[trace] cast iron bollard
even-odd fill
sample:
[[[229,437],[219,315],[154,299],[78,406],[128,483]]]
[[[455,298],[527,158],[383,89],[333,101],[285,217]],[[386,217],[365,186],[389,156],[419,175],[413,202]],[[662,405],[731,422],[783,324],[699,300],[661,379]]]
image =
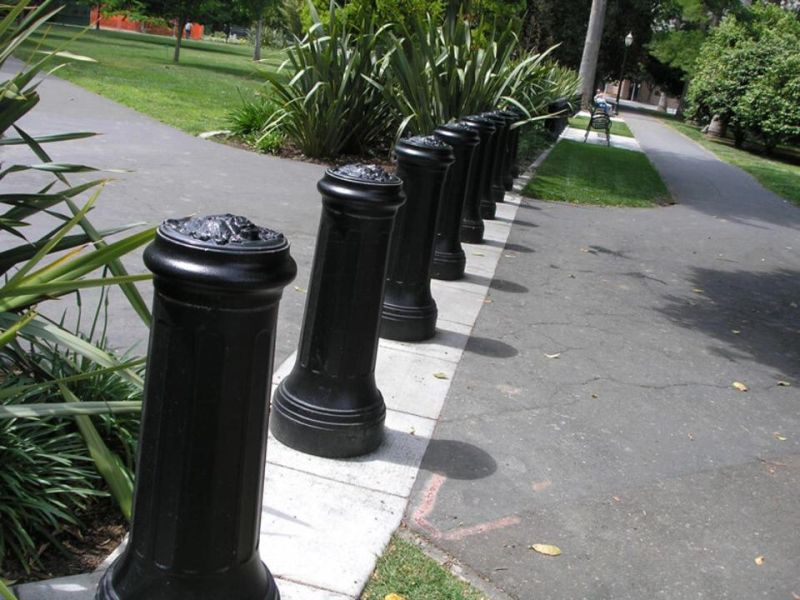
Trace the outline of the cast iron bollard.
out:
[[[279,593],[271,575],[259,557],[258,546],[267,435],[268,403],[274,354],[275,327],[282,290],[296,275],[296,266],[289,253],[289,244],[282,234],[256,226],[243,217],[222,215],[164,221],[144,255],[145,263],[154,274],[153,324],[151,332],[131,534],[127,547],[102,578],[95,597],[100,600],[279,600]]]
[[[558,115],[548,118],[545,122],[545,127],[554,138],[558,137],[568,125],[570,104],[567,99],[562,97],[549,104],[547,108],[548,114]]]
[[[482,116],[475,115],[464,117],[462,121],[477,131],[480,137],[480,142],[475,152],[472,169],[466,193],[461,230],[461,242],[478,244],[483,242],[484,226],[482,215],[484,206],[494,206],[491,194],[492,147],[496,129],[493,121]]]
[[[407,203],[399,210],[391,247],[381,319],[380,337],[403,341],[422,341],[434,336],[438,311],[430,289],[430,283],[437,217],[443,192],[443,185],[448,169],[455,159],[452,148],[433,135],[413,137],[401,140],[396,144],[397,176],[402,179]]]
[[[460,231],[465,197],[473,166],[473,159],[476,148],[480,141],[479,134],[470,126],[464,123],[450,123],[441,126],[435,130],[435,135],[454,149],[455,161],[448,171],[444,186],[445,191],[439,213],[432,270],[432,278],[444,280],[457,280],[463,278],[466,264],[466,258],[460,242]]]
[[[373,451],[382,442],[385,404],[376,384],[374,373],[378,343],[378,331],[390,241],[396,213],[403,201],[401,180],[372,165],[348,165],[327,171],[318,184],[323,206],[297,360],[291,373],[281,382],[274,395],[271,428],[276,438],[288,446],[306,453],[333,458],[358,456]]]
[[[496,204],[504,202],[505,190],[503,179],[503,173],[506,156],[507,138],[509,126],[507,118],[502,113],[502,111],[493,111],[484,115],[493,120],[497,128],[496,136],[497,138],[493,156],[491,182],[491,190],[493,203],[490,216],[486,213],[483,214],[484,218],[494,219],[496,211]]]
[[[514,149],[518,139],[518,128],[512,129],[512,125],[518,121],[518,117],[516,112],[509,109],[505,109],[497,112],[506,119],[507,127],[507,131],[504,157],[502,167],[502,179],[505,192],[513,190],[513,181],[515,176],[513,173],[513,166],[515,158],[514,153]]]

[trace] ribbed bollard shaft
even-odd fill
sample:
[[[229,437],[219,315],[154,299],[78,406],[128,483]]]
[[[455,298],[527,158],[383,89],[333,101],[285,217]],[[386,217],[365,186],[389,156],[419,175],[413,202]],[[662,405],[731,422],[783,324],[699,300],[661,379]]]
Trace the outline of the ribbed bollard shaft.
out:
[[[397,174],[402,180],[407,203],[398,212],[397,224],[393,235],[381,321],[380,335],[385,338],[404,341],[420,341],[434,337],[438,311],[430,289],[431,270],[438,212],[443,192],[443,185],[448,168],[455,161],[452,148],[434,136],[419,136],[399,141],[395,149],[397,157]]]
[[[159,228],[154,242],[145,250],[145,263],[154,274],[153,322],[150,341],[130,543],[102,578],[96,597],[103,600],[275,600],[280,597],[272,577],[259,557],[258,548],[271,379],[278,305],[283,289],[295,277],[296,267],[289,254],[289,245],[282,234],[257,227],[242,217],[222,215],[200,219],[168,220]]]
[[[378,331],[390,241],[396,212],[403,201],[401,180],[377,167],[368,165],[349,165],[329,170],[318,184],[323,206],[297,359],[292,371],[277,388],[273,402],[272,431],[278,440],[298,451],[331,458],[363,455],[377,448],[382,441],[385,405],[374,376],[378,342]]]
[[[463,278],[466,264],[466,257],[461,245],[460,236],[461,223],[467,189],[473,167],[473,158],[480,139],[479,134],[471,127],[464,123],[450,123],[435,129],[435,135],[453,148],[455,161],[449,169],[445,180],[444,189],[437,226],[432,271],[432,278],[444,280],[457,280]]]
[[[484,204],[493,205],[491,197],[491,151],[494,135],[496,129],[493,121],[477,115],[464,117],[462,121],[477,131],[479,135],[479,144],[476,148],[471,172],[466,191],[461,230],[461,242],[477,244],[482,243],[485,229],[482,214]]]
[[[482,214],[485,219],[494,219],[496,212],[496,204],[504,202],[505,190],[503,179],[503,168],[505,160],[508,129],[508,121],[498,110],[481,115],[493,120],[497,130],[495,135],[496,139],[493,149],[491,172],[491,182],[490,187],[491,191],[492,205],[485,207],[482,204]]]
[[[516,112],[507,109],[498,112],[506,121],[507,130],[502,167],[502,179],[505,192],[513,190],[513,182],[514,178],[513,171],[514,151],[515,139],[517,132],[517,128],[512,129],[513,124],[517,122],[518,118]]]

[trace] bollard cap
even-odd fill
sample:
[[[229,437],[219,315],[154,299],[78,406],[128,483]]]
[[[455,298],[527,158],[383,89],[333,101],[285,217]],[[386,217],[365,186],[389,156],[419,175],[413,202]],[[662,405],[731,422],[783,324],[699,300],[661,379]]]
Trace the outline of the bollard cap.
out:
[[[473,147],[480,143],[480,136],[475,127],[463,122],[452,122],[437,127],[434,133],[438,138],[454,147],[461,146]]]
[[[158,229],[154,241],[145,249],[144,260],[161,285],[175,283],[170,287],[195,286],[218,288],[218,292],[263,292],[281,288],[294,279],[296,272],[296,265],[289,252],[289,242],[282,233],[256,225],[245,217],[229,214],[165,220]]]
[[[471,115],[462,118],[461,121],[468,125],[478,129],[479,131],[493,133],[496,129],[495,121],[483,115]]]
[[[402,179],[388,172],[378,165],[373,164],[353,163],[328,169],[316,186],[322,195],[324,203],[348,214],[360,215],[393,216],[405,199],[402,192]]]
[[[399,161],[415,164],[429,168],[446,170],[455,160],[452,147],[434,135],[416,136],[399,140],[394,151]]]

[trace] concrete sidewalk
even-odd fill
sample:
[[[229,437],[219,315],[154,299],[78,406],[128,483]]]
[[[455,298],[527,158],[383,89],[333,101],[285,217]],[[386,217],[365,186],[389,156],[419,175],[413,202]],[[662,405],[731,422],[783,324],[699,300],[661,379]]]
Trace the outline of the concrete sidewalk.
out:
[[[515,599],[790,599],[800,595],[800,362],[800,270],[797,253],[800,210],[762,188],[750,176],[720,160],[657,120],[626,115],[626,120],[679,204],[650,210],[578,206],[523,200],[503,256],[472,337],[458,368],[405,518],[411,528]],[[481,451],[473,461],[446,470],[436,449],[438,440],[457,440]],[[548,558],[529,549],[535,543],[557,544],[564,554]],[[733,382],[746,383],[749,392],[736,391]]]

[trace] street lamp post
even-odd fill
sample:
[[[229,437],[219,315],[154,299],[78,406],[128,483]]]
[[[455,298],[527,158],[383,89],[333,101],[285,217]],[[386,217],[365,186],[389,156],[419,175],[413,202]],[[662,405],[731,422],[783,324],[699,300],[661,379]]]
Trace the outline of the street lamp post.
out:
[[[620,97],[625,67],[627,59],[628,48],[632,45],[633,41],[633,36],[631,31],[626,36],[624,40],[625,47],[619,80],[618,81],[616,101],[616,110],[619,114]]]

